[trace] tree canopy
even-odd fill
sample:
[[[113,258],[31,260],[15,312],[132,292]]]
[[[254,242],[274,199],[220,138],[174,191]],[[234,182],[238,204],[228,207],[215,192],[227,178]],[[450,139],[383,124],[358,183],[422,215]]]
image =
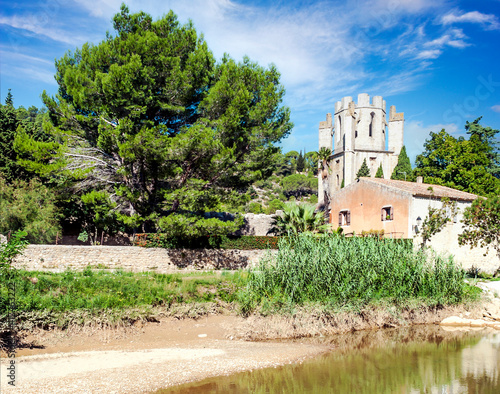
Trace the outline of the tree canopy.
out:
[[[444,129],[437,133],[430,132],[430,137],[424,144],[425,151],[416,157],[416,174],[424,176],[426,182],[450,187],[484,196],[500,192],[500,181],[498,177],[498,154],[493,143],[493,137],[500,131],[482,127],[479,123],[481,117],[471,123],[467,122],[466,129],[470,136],[468,140],[463,137],[456,138],[448,133]]]
[[[465,209],[463,222],[464,226],[464,232],[459,235],[459,244],[469,244],[471,248],[479,246],[489,248],[493,248],[500,260],[500,196],[493,196],[487,199],[479,198],[474,201],[471,206]]]
[[[55,142],[43,141],[21,133],[16,142],[25,166],[44,176],[59,174],[72,180],[74,191],[82,196],[97,192],[101,201],[106,200],[119,221],[144,230],[159,229],[177,234],[186,231],[215,234],[234,230],[232,225],[215,219],[205,219],[202,213],[218,209],[222,203],[237,197],[238,191],[247,187],[256,180],[271,173],[273,161],[278,150],[273,145],[287,135],[292,127],[288,108],[281,106],[285,91],[280,82],[280,75],[274,65],[264,68],[245,57],[240,63],[226,55],[217,63],[202,36],[198,35],[192,23],[180,24],[172,10],[156,22],[146,13],[131,14],[123,4],[120,13],[113,18],[116,35],[107,34],[106,39],[96,45],[87,43],[73,53],[69,52],[56,61],[56,79],[60,89],[56,98],[42,94],[51,121],[48,127]]]

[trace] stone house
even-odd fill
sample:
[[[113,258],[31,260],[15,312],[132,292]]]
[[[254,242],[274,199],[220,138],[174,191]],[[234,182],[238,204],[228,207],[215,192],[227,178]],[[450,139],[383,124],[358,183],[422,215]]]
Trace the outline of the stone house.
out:
[[[480,248],[472,249],[468,246],[459,246],[458,241],[458,236],[462,231],[461,221],[464,209],[469,206],[479,196],[447,187],[422,183],[421,177],[417,183],[386,179],[362,177],[358,179],[353,183],[338,191],[333,195],[330,204],[330,221],[334,228],[342,227],[345,234],[352,233],[361,234],[362,231],[377,230],[384,230],[385,237],[414,239],[416,245],[420,244],[421,240],[419,227],[427,215],[429,206],[436,208],[442,207],[442,198],[447,198],[457,203],[458,212],[440,233],[431,238],[429,245],[439,253],[454,255],[457,262],[461,263],[464,268],[468,268],[472,266],[480,267],[482,271],[493,273],[500,265],[496,254],[492,251],[484,255],[486,251]]]

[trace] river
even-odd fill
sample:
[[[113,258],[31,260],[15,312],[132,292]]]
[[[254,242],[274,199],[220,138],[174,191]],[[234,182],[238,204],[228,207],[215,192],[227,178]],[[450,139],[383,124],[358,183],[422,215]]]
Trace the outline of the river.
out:
[[[477,331],[447,331],[438,326],[418,326],[409,328],[358,332],[325,338],[305,339],[299,342],[323,343],[332,348],[329,352],[301,363],[207,379],[202,381],[161,390],[156,393],[288,393],[482,393],[500,393],[500,332],[489,329]]]

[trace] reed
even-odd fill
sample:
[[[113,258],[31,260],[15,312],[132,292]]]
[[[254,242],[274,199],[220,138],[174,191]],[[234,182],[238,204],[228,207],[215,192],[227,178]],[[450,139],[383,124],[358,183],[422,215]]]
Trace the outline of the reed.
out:
[[[303,304],[307,302],[318,302],[335,307],[343,307],[347,305],[364,305],[382,300],[394,304],[403,304],[417,301],[426,305],[440,305],[455,304],[474,297],[474,293],[464,281],[465,275],[462,269],[455,264],[451,258],[446,259],[439,256],[430,256],[421,251],[414,250],[411,243],[400,242],[393,240],[379,240],[375,238],[346,238],[342,236],[330,235],[315,236],[311,235],[301,235],[280,240],[278,254],[274,257],[270,256],[263,260],[258,267],[250,272],[248,285],[240,298],[243,310],[249,311],[259,304],[266,305],[270,303],[281,308],[285,305]]]

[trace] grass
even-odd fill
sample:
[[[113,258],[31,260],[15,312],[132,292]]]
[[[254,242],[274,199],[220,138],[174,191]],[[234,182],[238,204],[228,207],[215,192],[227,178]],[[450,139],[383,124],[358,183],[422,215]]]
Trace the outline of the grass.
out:
[[[164,274],[153,272],[135,273],[119,270],[114,272],[88,267],[82,271],[68,270],[61,273],[18,270],[16,277],[16,300],[19,319],[39,327],[53,326],[64,327],[73,324],[84,324],[89,321],[100,322],[107,321],[112,323],[154,318],[154,310],[170,311],[172,315],[195,317],[215,308],[237,309],[244,315],[254,312],[265,314],[293,314],[296,309],[305,307],[332,313],[339,311],[359,313],[367,306],[378,306],[388,310],[395,306],[400,309],[437,306],[463,303],[477,298],[479,290],[465,283],[465,273],[451,261],[434,256],[430,261],[424,254],[414,251],[409,244],[387,240],[381,241],[371,238],[346,238],[330,235],[320,237],[300,236],[281,240],[277,257],[268,257],[255,269],[247,271],[225,271]],[[0,296],[0,321],[7,322],[7,288],[2,286]],[[0,331],[5,328],[0,323]]]

